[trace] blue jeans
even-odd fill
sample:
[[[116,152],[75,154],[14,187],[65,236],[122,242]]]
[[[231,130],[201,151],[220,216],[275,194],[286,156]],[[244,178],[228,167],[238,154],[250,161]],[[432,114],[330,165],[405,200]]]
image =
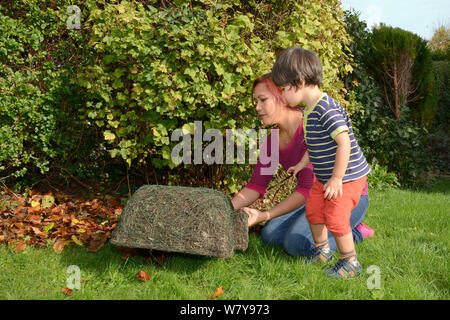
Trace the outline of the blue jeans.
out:
[[[268,245],[277,245],[282,247],[289,255],[294,256],[302,255],[303,256],[308,256],[314,247],[314,243],[309,224],[306,218],[305,205],[291,212],[268,221],[264,226],[261,232],[261,237],[263,242]],[[351,212],[350,223],[355,244],[362,241],[364,238],[360,231],[355,227],[362,222],[369,205],[369,199],[367,195],[362,195],[357,205]],[[328,232],[329,245],[332,251],[337,251],[337,244],[331,232]]]

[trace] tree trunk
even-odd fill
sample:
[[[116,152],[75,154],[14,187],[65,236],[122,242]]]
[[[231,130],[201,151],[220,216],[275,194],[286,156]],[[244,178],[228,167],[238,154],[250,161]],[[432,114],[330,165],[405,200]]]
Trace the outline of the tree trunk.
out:
[[[394,61],[393,83],[394,85],[394,111],[395,119],[398,120],[399,120],[399,92],[398,75],[398,71],[396,62]]]

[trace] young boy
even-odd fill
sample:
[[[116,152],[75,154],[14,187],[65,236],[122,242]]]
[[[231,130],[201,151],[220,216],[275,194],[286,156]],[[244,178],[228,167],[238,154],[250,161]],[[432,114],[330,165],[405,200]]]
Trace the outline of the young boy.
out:
[[[348,114],[335,100],[320,90],[322,79],[322,68],[319,58],[311,51],[296,47],[292,47],[285,50],[279,57],[273,67],[272,78],[276,85],[282,88],[283,95],[290,106],[295,107],[301,103],[305,104],[303,123],[306,143],[308,151],[297,165],[287,170],[296,174],[312,161],[313,170],[317,180],[310,191],[306,206],[306,217],[309,223],[315,244],[315,249],[311,254],[308,261],[327,263],[333,258],[328,243],[328,230],[332,233],[336,241],[340,254],[340,259],[333,268],[327,269],[326,273],[337,277],[348,278],[357,276],[360,272],[361,266],[357,259],[350,224],[350,215],[353,208],[357,205],[370,168],[353,134],[351,123]]]

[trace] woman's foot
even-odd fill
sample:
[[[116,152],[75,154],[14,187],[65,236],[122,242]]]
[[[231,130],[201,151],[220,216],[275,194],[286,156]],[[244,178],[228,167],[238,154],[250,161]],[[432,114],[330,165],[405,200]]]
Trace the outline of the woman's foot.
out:
[[[360,224],[356,226],[357,230],[360,231],[364,238],[364,239],[373,237],[375,232],[374,230],[365,224],[364,223],[360,223]]]

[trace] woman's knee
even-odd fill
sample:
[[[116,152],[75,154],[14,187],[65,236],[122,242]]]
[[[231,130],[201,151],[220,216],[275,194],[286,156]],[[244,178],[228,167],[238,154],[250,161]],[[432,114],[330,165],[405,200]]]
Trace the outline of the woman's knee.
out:
[[[294,256],[307,256],[310,254],[313,244],[310,239],[304,235],[296,233],[290,233],[285,236],[283,243],[283,248],[289,255]]]
[[[369,199],[368,195],[362,195],[358,203],[351,213],[350,222],[352,228],[356,227],[359,223],[363,222],[366,213],[369,206]]]
[[[273,227],[272,229],[268,223],[266,223],[266,225],[262,228],[261,233],[261,239],[264,243],[268,245],[272,245],[276,243],[276,233]]]

